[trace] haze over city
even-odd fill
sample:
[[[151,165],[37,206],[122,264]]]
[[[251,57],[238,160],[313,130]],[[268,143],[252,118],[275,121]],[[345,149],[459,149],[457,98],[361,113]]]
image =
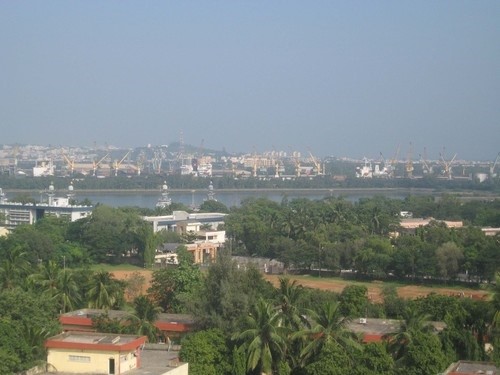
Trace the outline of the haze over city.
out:
[[[500,127],[500,1],[442,1],[438,2],[356,1],[226,1],[177,2],[150,1],[4,2],[0,5],[0,43],[2,47],[0,97],[1,144],[22,143],[83,146],[110,144],[123,147],[165,144],[179,140],[181,131],[185,142],[197,145],[204,140],[205,147],[230,151],[310,149],[319,156],[377,157],[381,151],[389,158],[400,145],[403,154],[412,143],[415,155],[426,149],[430,158],[438,158],[444,146],[449,158],[456,153],[460,159],[493,160],[499,151]]]

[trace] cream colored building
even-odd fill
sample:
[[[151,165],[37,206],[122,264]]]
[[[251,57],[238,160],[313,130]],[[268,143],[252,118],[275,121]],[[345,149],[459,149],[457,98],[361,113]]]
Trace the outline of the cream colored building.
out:
[[[45,343],[47,350],[47,359],[48,369],[52,372],[79,374],[91,374],[120,375],[141,367],[141,354],[146,341],[146,336],[108,334],[83,332],[66,332],[48,339]]]

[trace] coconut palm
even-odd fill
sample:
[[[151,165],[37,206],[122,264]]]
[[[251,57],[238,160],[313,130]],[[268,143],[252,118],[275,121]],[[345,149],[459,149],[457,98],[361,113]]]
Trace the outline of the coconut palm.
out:
[[[90,308],[103,309],[111,309],[119,302],[124,292],[123,289],[108,271],[98,271],[91,276],[90,281],[90,287],[87,293],[88,305]]]
[[[136,334],[141,335],[147,336],[150,342],[156,342],[159,331],[155,324],[161,311],[161,308],[153,303],[147,296],[142,295],[134,299],[134,313],[130,316],[132,323],[136,328]]]
[[[394,335],[385,336],[389,343],[389,350],[393,357],[397,361],[401,361],[404,357],[409,344],[413,341],[413,335],[417,332],[429,333],[434,327],[429,323],[430,315],[421,313],[415,309],[408,308],[406,311],[404,320],[402,320],[398,332]]]
[[[50,298],[56,293],[58,285],[57,284],[57,279],[59,275],[60,271],[60,267],[55,261],[50,261],[46,264],[40,264],[38,267],[38,272],[33,274],[29,276],[29,282],[34,286],[42,290],[42,293],[46,294]]]
[[[29,283],[38,290],[41,290],[44,296],[51,300],[58,305],[59,310],[64,313],[73,310],[77,308],[81,300],[80,292],[72,271],[67,269],[61,269],[57,262],[49,261],[46,265],[42,264],[38,268],[38,272],[29,276]]]
[[[53,297],[55,301],[57,301],[61,307],[60,309],[63,313],[77,309],[81,302],[81,298],[80,289],[75,279],[74,274],[71,270],[65,269],[59,273],[57,280],[57,290]]]
[[[318,311],[308,310],[308,318],[311,322],[312,328],[300,331],[293,335],[294,338],[300,338],[304,340],[304,346],[300,354],[301,358],[304,363],[312,357],[320,353],[325,344],[330,342],[335,343],[344,349],[359,348],[358,337],[352,331],[348,330],[346,326],[350,321],[350,319],[341,315],[339,302],[327,302],[319,306]]]
[[[0,262],[0,286],[4,289],[9,289],[14,287],[18,285],[28,273],[28,271],[30,264],[27,257],[27,253],[20,247],[16,246],[5,254]]]
[[[282,325],[281,315],[279,311],[270,304],[261,298],[253,308],[245,322],[246,330],[232,337],[241,342],[246,351],[247,362],[247,371],[257,371],[261,374],[272,374],[280,361],[283,358],[286,346],[286,341],[285,336],[287,331]]]
[[[288,278],[279,278],[278,300],[283,326],[287,327],[293,330],[297,330],[308,323],[298,306],[299,300],[303,293],[303,287],[297,284],[297,280],[290,281]]]

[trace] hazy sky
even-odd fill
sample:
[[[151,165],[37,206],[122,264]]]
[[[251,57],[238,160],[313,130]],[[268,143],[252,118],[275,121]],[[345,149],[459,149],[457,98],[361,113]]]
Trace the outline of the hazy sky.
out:
[[[387,159],[393,157],[400,144],[400,158],[405,158],[412,142],[414,160],[426,147],[429,158],[438,158],[444,147],[446,159],[457,153],[459,159],[494,159],[500,150],[500,0],[382,1],[284,0],[124,1],[2,1],[0,7],[0,144],[26,143],[79,146],[112,145],[127,147],[166,144],[179,140],[182,131],[185,143],[230,151],[298,150],[323,155],[377,158],[381,151]]]

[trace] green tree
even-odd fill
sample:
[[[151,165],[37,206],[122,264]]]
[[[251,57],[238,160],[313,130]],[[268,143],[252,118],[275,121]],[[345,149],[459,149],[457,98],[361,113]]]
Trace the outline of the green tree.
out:
[[[393,359],[387,351],[385,343],[369,343],[363,346],[359,356],[357,356],[354,364],[352,373],[358,375],[394,375],[394,363]]]
[[[148,292],[156,303],[165,311],[179,313],[187,311],[189,305],[193,299],[195,294],[201,286],[202,282],[202,275],[198,265],[194,264],[190,255],[185,248],[178,248],[178,255],[179,264],[175,267],[164,268],[154,271],[150,287]]]
[[[107,271],[96,271],[90,279],[90,283],[87,295],[88,305],[90,308],[101,309],[108,309],[119,308],[123,301],[124,291],[124,286],[120,281],[116,279]]]
[[[245,321],[244,330],[240,333],[233,336],[234,339],[240,342],[246,348],[247,358],[247,371],[257,371],[261,374],[272,374],[277,368],[284,355],[286,347],[286,328],[282,327],[281,315],[279,311],[271,304],[265,301],[261,298],[253,308]]]
[[[189,372],[193,375],[222,375],[231,373],[231,365],[228,359],[230,357],[229,353],[229,349],[222,331],[215,329],[200,331],[186,335],[182,340],[179,356],[182,361],[189,363]]]
[[[52,302],[39,293],[23,290],[18,288],[0,290],[0,358],[8,353],[12,357],[0,366],[3,374],[15,373],[32,367],[36,361],[45,359],[45,351],[43,345],[44,339],[61,331],[57,318],[58,313],[57,308]]]
[[[416,330],[417,331],[412,332],[412,340],[408,345],[405,355],[400,363],[398,363],[398,374],[420,375],[421,374],[437,374],[443,372],[449,364],[445,355],[442,350],[441,343],[437,335]]]
[[[214,200],[205,200],[200,206],[200,212],[224,213],[228,213],[229,211],[227,207],[222,203],[218,201]]]
[[[429,323],[429,315],[417,311],[416,309],[408,308],[405,313],[404,319],[401,322],[398,332],[395,334],[390,333],[386,337],[389,343],[389,350],[396,362],[399,364],[403,361],[407,353],[409,345],[412,344],[414,335],[421,332],[428,333],[432,331],[432,327]]]
[[[303,287],[297,284],[297,280],[290,281],[288,278],[279,278],[278,299],[278,305],[282,320],[284,326],[294,330],[300,329],[306,323],[306,319],[304,317],[303,312],[299,305],[301,301],[300,300],[304,291]]]
[[[81,306],[81,301],[82,297],[80,293],[80,289],[75,279],[71,270],[67,269],[61,269],[59,265],[54,261],[50,261],[46,264],[40,264],[38,268],[38,272],[31,274],[29,278],[34,287],[37,292],[41,290],[43,295],[58,306],[59,311],[66,312],[71,311]]]
[[[344,288],[339,297],[339,306],[340,312],[343,316],[351,318],[357,318],[366,316],[366,312],[369,304],[367,293],[368,291],[365,285],[349,285]]]
[[[215,263],[210,264],[202,284],[193,300],[190,310],[198,323],[203,328],[218,328],[228,334],[239,331],[242,318],[248,315],[251,306],[255,304],[260,297],[271,298],[275,295],[275,290],[271,284],[264,280],[262,274],[252,266],[240,267],[234,262],[228,254],[220,253]]]
[[[347,350],[354,348],[358,348],[358,339],[354,333],[347,329],[347,324],[351,319],[341,314],[340,302],[327,302],[316,307],[316,310],[309,310],[308,317],[312,323],[312,328],[300,331],[293,335],[294,338],[301,338],[305,341],[305,345],[301,353],[301,357],[304,363],[319,353],[320,353],[324,345],[330,343],[334,343]]]
[[[436,251],[436,257],[441,276],[446,280],[452,279],[456,277],[458,273],[460,266],[460,262],[463,258],[463,251],[453,242],[447,242],[438,247]]]
[[[351,373],[353,373],[353,363],[352,359],[344,347],[333,341],[330,341],[325,343],[317,355],[313,357],[311,362],[305,366],[304,371],[305,375],[341,375]]]
[[[4,252],[2,258],[0,261],[0,284],[3,289],[10,289],[23,284],[25,279],[28,274],[30,266],[27,253],[19,246],[15,246]]]
[[[153,303],[147,296],[142,295],[134,299],[133,303],[134,307],[134,313],[130,317],[132,329],[134,330],[135,334],[140,335],[147,336],[150,342],[157,342],[159,331],[155,324],[161,311],[161,308]]]

